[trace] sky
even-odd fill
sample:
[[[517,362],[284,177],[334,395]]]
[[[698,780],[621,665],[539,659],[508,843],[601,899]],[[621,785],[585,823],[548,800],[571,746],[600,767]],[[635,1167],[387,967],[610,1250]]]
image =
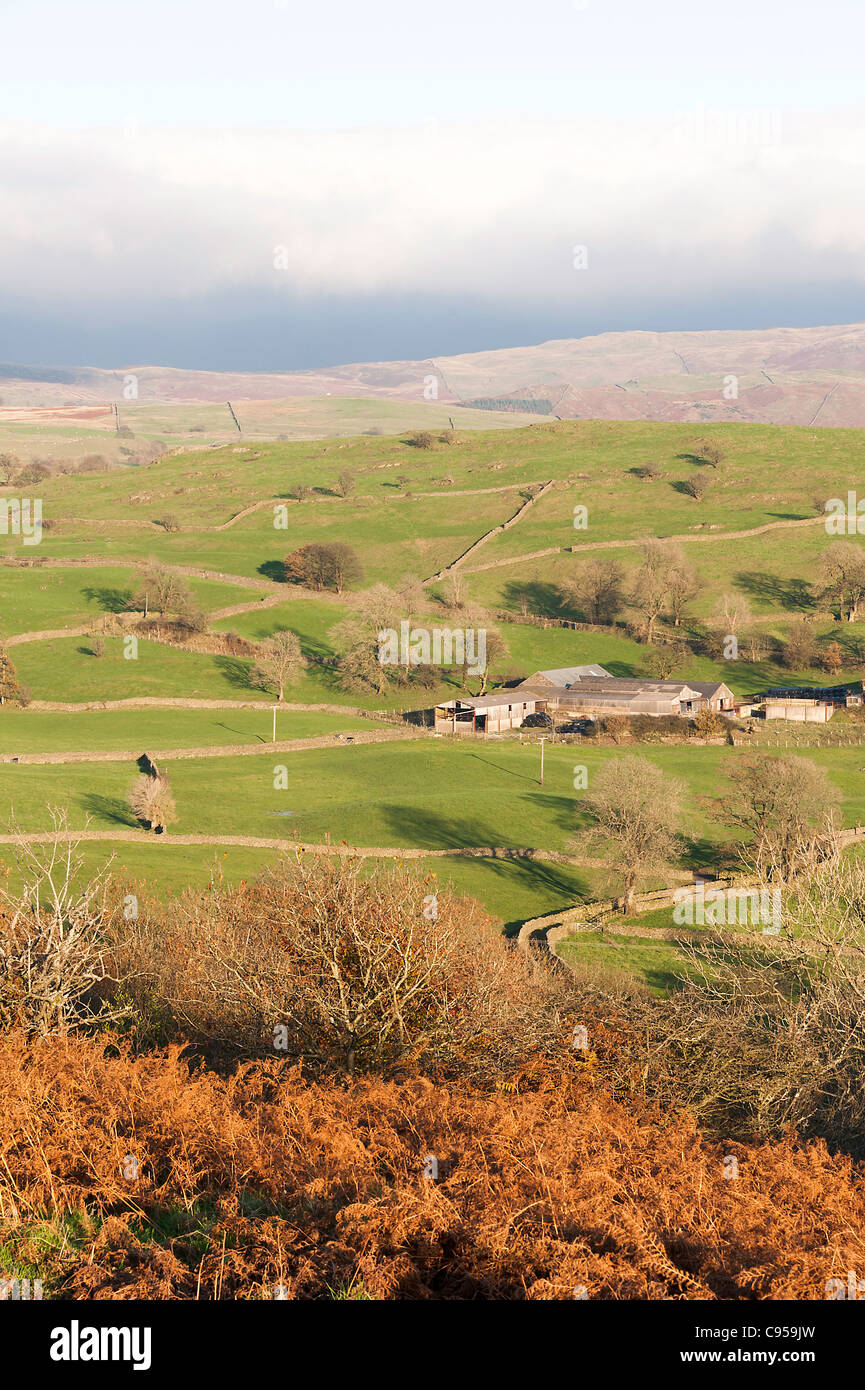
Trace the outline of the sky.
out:
[[[367,360],[422,358],[628,329],[754,328],[865,321],[865,82],[865,7],[860,0],[727,0],[721,7],[674,0],[465,0],[299,3],[295,0],[153,0],[139,7],[98,0],[0,0],[0,362],[116,366],[149,363],[227,370],[288,370]]]

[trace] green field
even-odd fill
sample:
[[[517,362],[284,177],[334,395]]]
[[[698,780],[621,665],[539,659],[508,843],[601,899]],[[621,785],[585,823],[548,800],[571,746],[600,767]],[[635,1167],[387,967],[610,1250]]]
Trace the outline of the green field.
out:
[[[468,744],[425,738],[405,743],[345,746],[245,758],[239,756],[183,759],[169,765],[179,816],[169,835],[135,847],[152,880],[167,888],[163,857],[173,834],[249,837],[356,846],[446,850],[483,847],[551,849],[579,854],[579,834],[588,824],[572,782],[575,763],[587,767],[589,788],[598,769],[618,752],[615,748],[547,748],[544,787],[539,786],[538,748],[514,743]],[[50,826],[49,805],[67,807],[72,827],[121,834],[139,826],[125,801],[137,767],[131,762],[0,765],[0,792],[21,831],[46,831]],[[478,895],[495,912],[511,923],[605,894],[614,886],[601,866],[562,865],[543,861],[489,861],[448,858],[423,861],[441,876]],[[642,754],[689,787],[688,836],[681,864],[684,869],[710,868],[720,847],[736,837],[702,800],[724,796],[725,772],[739,754],[732,748],[647,747]],[[861,750],[819,750],[812,753],[842,792],[845,825],[865,822],[865,783]],[[275,770],[286,768],[285,788],[275,789]],[[192,847],[201,863],[208,857]]]
[[[231,710],[145,709],[118,711],[81,712],[73,719],[62,713],[10,710],[0,719],[0,753],[26,754],[138,748],[149,751],[183,748],[270,744],[273,730],[271,703],[259,711],[243,709]],[[374,720],[344,714],[298,710],[281,710],[277,717],[277,740],[303,739],[345,731],[369,731],[378,727]]]
[[[465,562],[465,610],[443,607],[444,584],[430,584],[419,620],[430,626],[496,622],[494,610],[573,618],[557,590],[590,556],[613,557],[632,570],[641,536],[680,536],[701,581],[682,628],[692,634],[725,591],[746,597],[764,632],[783,639],[793,619],[815,613],[819,644],[840,643],[844,664],[836,679],[859,680],[865,667],[865,624],[837,624],[821,608],[816,572],[830,539],[816,514],[815,502],[854,489],[865,457],[865,431],[581,421],[458,420],[455,439],[418,450],[395,403],[392,434],[339,437],[340,429],[374,429],[364,402],[285,403],[286,430],[259,412],[260,438],[221,437],[204,449],[210,407],[192,408],[167,442],[195,441],[152,464],[50,478],[39,486],[47,528],[38,547],[0,535],[0,553],[17,563],[0,567],[0,636],[87,626],[122,608],[139,582],[135,566],[151,561],[178,567],[215,633],[233,632],[255,644],[286,628],[298,634],[308,665],[286,692],[286,701],[326,709],[283,711],[278,737],[304,739],[376,726],[328,707],[397,710],[423,709],[464,690],[458,668],[434,688],[346,691],[340,681],[332,629],[354,613],[355,593],[311,595],[282,582],[281,562],[287,552],[310,542],[341,540],[355,547],[364,569],[361,587],[433,576],[487,532],[496,533]],[[572,776],[577,763],[593,774],[617,749],[584,743],[547,748],[545,786],[537,785],[538,745],[513,738],[466,744],[420,738],[410,742],[330,747],[285,754],[289,788],[276,791],[270,755],[194,758],[170,765],[179,818],[168,836],[115,845],[125,870],[163,891],[206,879],[217,859],[228,877],[247,876],[274,855],[269,849],[172,844],[171,835],[238,836],[430,850],[490,846],[568,851],[583,822]],[[250,684],[251,662],[141,639],[135,659],[127,659],[121,636],[107,636],[101,657],[88,636],[49,636],[7,649],[35,704],[24,710],[0,708],[0,751],[12,754],[263,746],[270,739],[272,695]],[[0,815],[35,833],[47,829],[49,805],[67,805],[73,826],[123,834],[136,824],[126,805],[134,762],[0,765]],[[421,857],[417,865],[477,897],[509,925],[607,893],[611,884],[602,866],[517,860]],[[542,668],[597,661],[623,677],[644,673],[648,652],[622,628],[615,634],[517,622],[498,622],[507,648],[493,676],[521,677]],[[710,814],[708,800],[722,796],[734,748],[647,746],[642,752],[689,787],[687,868],[705,867],[733,835]],[[857,724],[840,718],[819,732],[760,728],[754,742],[802,744],[841,789],[845,824],[865,822],[865,750],[824,745],[857,734]],[[826,673],[690,655],[676,674],[684,679],[723,679],[741,696],[783,683],[829,684]],[[655,986],[669,970],[669,948],[595,942],[599,960],[614,959]],[[38,702],[93,703],[150,698],[220,700],[229,707],[47,713]],[[167,437],[176,407],[129,409],[137,437]],[[496,531],[520,508],[526,484],[556,484],[508,530]],[[726,455],[717,471],[699,462],[700,440],[718,443]],[[686,495],[680,484],[697,471],[710,483],[701,502]],[[317,413],[330,438],[296,438]],[[661,477],[645,483],[633,472],[650,459],[661,464]],[[88,866],[112,851],[108,842],[84,846]],[[807,523],[740,537],[731,533],[790,521]],[[588,506],[588,529],[574,530],[573,510]],[[344,497],[337,480],[346,471],[354,482]],[[568,547],[600,544],[614,548],[570,553]],[[169,512],[180,528],[170,533],[159,522]],[[299,483],[312,491],[301,503],[291,498]],[[245,611],[212,616],[237,604]]]

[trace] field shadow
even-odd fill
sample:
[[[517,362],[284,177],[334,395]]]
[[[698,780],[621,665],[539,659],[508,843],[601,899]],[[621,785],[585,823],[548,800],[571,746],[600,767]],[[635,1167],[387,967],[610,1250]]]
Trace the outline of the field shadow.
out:
[[[549,618],[574,618],[576,613],[565,600],[558,586],[550,581],[529,581],[509,580],[503,588],[503,596],[506,606],[519,613],[523,608],[533,616]]]
[[[277,560],[269,560],[264,562],[257,567],[257,573],[270,580],[276,583],[287,584],[284,562]]]
[[[96,603],[104,612],[118,613],[126,611],[133,597],[133,591],[129,589],[87,586],[80,591],[88,603]]]
[[[107,796],[95,793],[88,793],[79,799],[79,803],[88,815],[109,823],[136,829],[142,829],[142,823],[134,814],[123,798]]]
[[[249,691],[258,689],[252,681],[251,669],[249,663],[233,658],[222,656],[216,656],[213,664],[230,686],[234,688]]]
[[[805,612],[814,608],[816,599],[812,586],[808,581],[797,578],[786,579],[763,571],[740,571],[734,575],[734,582],[740,590],[755,599],[778,604],[787,611]]]
[[[217,721],[215,727],[224,729],[227,733],[240,735],[247,741],[250,737],[250,731],[247,729],[236,729],[222,721]],[[265,733],[256,733],[252,735],[252,740],[262,743],[270,743],[271,737]]]
[[[692,466],[709,466],[707,460],[702,456],[694,452],[690,452],[686,451],[678,454],[675,456],[677,460],[687,463]]]
[[[694,500],[701,500],[693,498],[693,494],[690,489],[690,483],[686,480],[673,480],[668,484],[672,489],[681,495],[690,497]]]

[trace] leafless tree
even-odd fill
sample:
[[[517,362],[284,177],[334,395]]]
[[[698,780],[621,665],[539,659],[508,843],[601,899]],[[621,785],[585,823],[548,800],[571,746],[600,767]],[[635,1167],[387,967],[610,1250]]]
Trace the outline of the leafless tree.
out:
[[[253,680],[263,689],[276,689],[278,701],[283,701],[286,686],[294,684],[306,665],[299,639],[293,631],[276,631],[273,636],[260,644],[258,657],[252,673]]]
[[[137,778],[130,789],[129,804],[134,814],[142,821],[146,822],[154,832],[161,832],[177,819],[176,804],[171,790],[170,781],[166,773],[155,776],[144,775]]]
[[[69,830],[66,811],[51,807],[52,835],[48,842],[36,844],[18,831],[14,851],[22,887],[17,893],[0,886],[3,926],[0,932],[0,1029],[19,1028],[39,1038],[68,1033],[97,1021],[108,1022],[121,1018],[126,1010],[108,1003],[102,993],[113,976],[109,966],[109,954],[103,933],[105,880],[110,864],[82,886],[83,859],[78,852],[80,843]]]
[[[585,800],[595,824],[585,838],[601,842],[608,852],[611,864],[619,870],[623,884],[623,911],[633,913],[636,888],[641,880],[670,866],[676,858],[680,843],[678,824],[684,789],[680,781],[665,776],[655,764],[643,758],[627,756],[613,759],[595,775],[593,785]]]

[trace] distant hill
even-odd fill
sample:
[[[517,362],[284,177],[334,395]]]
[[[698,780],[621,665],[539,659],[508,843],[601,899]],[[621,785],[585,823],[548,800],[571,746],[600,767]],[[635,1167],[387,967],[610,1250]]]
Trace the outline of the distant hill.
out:
[[[623,332],[423,360],[350,364],[312,371],[281,373],[223,373],[150,366],[128,366],[110,370],[83,367],[41,368],[0,364],[0,421],[14,408],[71,408],[124,400],[124,379],[135,375],[140,404],[280,400],[331,396],[422,403],[573,418],[637,419],[692,422],[731,421],[830,426],[865,426],[865,324],[806,328],[779,328],[753,331]]]

